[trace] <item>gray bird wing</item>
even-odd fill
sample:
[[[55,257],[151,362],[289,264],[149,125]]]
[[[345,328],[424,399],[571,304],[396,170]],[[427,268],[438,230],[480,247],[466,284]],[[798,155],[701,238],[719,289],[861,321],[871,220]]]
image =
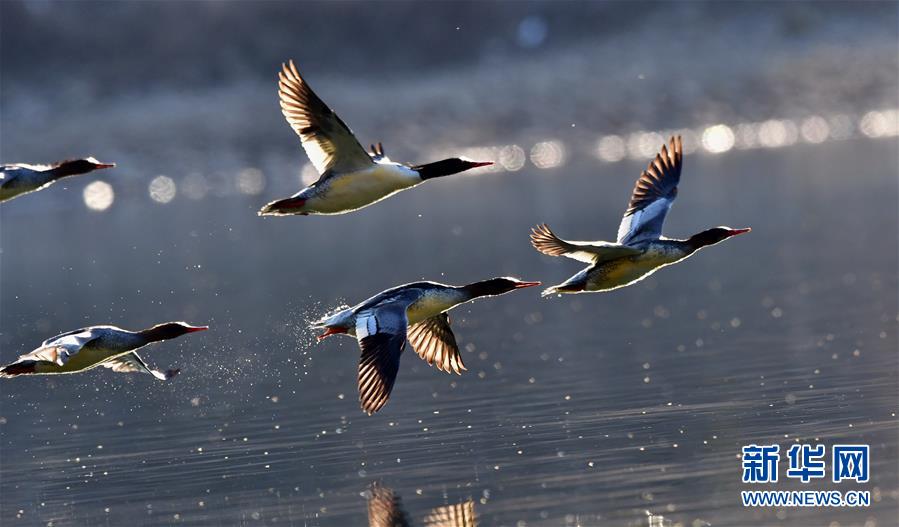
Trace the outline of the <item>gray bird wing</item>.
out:
[[[661,236],[664,220],[675,199],[682,169],[683,155],[681,136],[671,138],[668,148],[663,145],[660,152],[638,178],[626,211],[619,226],[617,242],[621,244],[632,244],[636,242],[657,239]]]
[[[29,360],[53,362],[60,366],[64,365],[74,356],[87,344],[99,338],[98,334],[88,328],[65,333],[47,340],[43,342],[41,346],[27,354],[21,355],[18,360]]]
[[[358,373],[358,384],[360,403],[364,411],[370,415],[378,410],[386,404],[395,382],[401,355],[405,347],[408,322],[406,310],[410,302],[406,298],[399,297],[391,301],[382,303],[358,312],[356,322],[356,335],[361,351],[361,356]]]

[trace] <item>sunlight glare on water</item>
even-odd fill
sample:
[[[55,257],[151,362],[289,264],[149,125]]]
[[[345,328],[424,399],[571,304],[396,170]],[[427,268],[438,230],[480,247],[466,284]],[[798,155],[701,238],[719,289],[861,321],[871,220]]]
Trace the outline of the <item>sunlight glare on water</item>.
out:
[[[247,195],[256,195],[261,194],[265,187],[265,178],[263,173],[259,169],[253,168],[245,168],[237,174],[237,187],[240,192]]]
[[[702,135],[702,145],[708,152],[717,154],[725,152],[731,149],[734,145],[735,138],[731,128],[723,124],[706,127]]]
[[[300,172],[299,178],[302,185],[307,186],[311,185],[318,180],[320,176],[314,165],[311,163],[305,163]]]
[[[558,167],[565,163],[566,153],[564,144],[558,140],[547,140],[536,143],[531,149],[530,154],[530,159],[534,166],[540,169],[548,169]]]
[[[512,172],[520,170],[525,166],[526,156],[523,149],[517,145],[509,145],[502,147],[499,151],[498,162],[504,170]]]
[[[161,175],[154,178],[150,183],[148,187],[148,192],[151,199],[156,202],[162,204],[166,204],[172,201],[176,194],[177,189],[175,183],[172,178],[164,175]]]
[[[627,149],[625,141],[619,135],[608,135],[601,138],[597,145],[597,153],[600,159],[607,162],[615,162],[620,161],[626,157],[627,153]]]
[[[91,183],[86,186],[83,191],[83,199],[85,204],[89,209],[97,211],[103,211],[109,208],[112,204],[115,198],[115,194],[112,186],[108,182],[98,180]]]
[[[209,191],[209,184],[206,178],[202,173],[197,172],[193,172],[184,177],[184,178],[181,182],[181,190],[184,195],[191,200],[200,200],[206,197]]]

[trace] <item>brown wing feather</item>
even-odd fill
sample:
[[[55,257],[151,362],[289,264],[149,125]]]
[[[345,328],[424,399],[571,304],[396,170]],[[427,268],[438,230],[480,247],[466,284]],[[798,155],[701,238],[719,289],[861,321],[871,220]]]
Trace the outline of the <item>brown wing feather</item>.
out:
[[[649,164],[637,181],[627,208],[625,216],[643,208],[660,197],[675,197],[681,172],[683,155],[682,150],[682,136],[671,136],[668,147],[663,145],[659,154]]]
[[[407,339],[418,355],[430,365],[435,365],[439,370],[459,374],[466,370],[446,312],[409,326],[407,333]]]
[[[544,254],[554,256],[564,256],[585,263],[592,264],[604,261],[632,256],[641,252],[632,248],[600,241],[593,242],[569,241],[558,238],[545,223],[533,228],[530,236],[531,242],[535,249]]]
[[[563,256],[567,253],[578,249],[567,242],[557,237],[546,224],[542,224],[532,229],[530,236],[531,242],[535,249],[544,254],[554,256]]]
[[[64,365],[68,359],[70,354],[69,350],[58,346],[44,346],[33,351],[28,354],[19,357],[19,360],[29,360],[44,361],[54,363],[60,366]]]
[[[400,358],[406,342],[405,335],[398,335],[386,333],[376,333],[365,337],[359,341],[362,353],[358,371],[358,384],[360,403],[363,410],[370,415],[382,408],[388,400],[394,385],[399,366]]]
[[[370,492],[371,496],[368,500],[368,515],[369,527],[410,527],[410,522],[408,516],[403,507],[401,498],[390,488],[374,483],[371,487]]]
[[[322,175],[331,170],[342,172],[351,172],[372,165],[371,159],[349,128],[312,90],[299,73],[291,59],[288,64],[282,65],[282,70],[279,74],[279,95],[282,112],[287,121],[300,137],[311,162]]]
[[[477,519],[475,513],[473,500],[468,500],[461,503],[443,506],[433,509],[428,516],[424,518],[424,525],[427,527],[477,527]]]

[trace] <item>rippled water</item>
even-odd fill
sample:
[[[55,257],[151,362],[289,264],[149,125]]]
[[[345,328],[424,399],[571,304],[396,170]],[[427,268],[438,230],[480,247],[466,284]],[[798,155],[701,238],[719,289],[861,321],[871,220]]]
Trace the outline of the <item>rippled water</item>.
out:
[[[897,381],[897,146],[894,140],[858,140],[764,151],[690,156],[667,232],[678,237],[711,225],[753,226],[753,233],[716,246],[633,287],[607,294],[542,299],[530,289],[457,309],[453,321],[469,372],[460,377],[443,375],[407,352],[389,405],[371,418],[359,412],[355,391],[357,345],[344,337],[315,344],[305,322],[342,302],[354,302],[393,284],[425,278],[461,283],[503,273],[552,282],[574,273],[579,264],[538,255],[527,244],[528,227],[542,220],[569,237],[611,236],[640,162],[609,164],[583,160],[557,169],[454,178],[433,182],[352,216],[266,220],[253,215],[263,196],[227,197],[194,202],[178,197],[166,206],[145,199],[97,212],[32,208],[77,195],[78,183],[4,205],[2,319],[4,360],[29,349],[50,334],[88,323],[112,322],[135,328],[171,318],[211,324],[212,331],[156,346],[143,355],[155,365],[182,367],[182,375],[168,383],[105,371],[55,378],[22,378],[4,382],[2,410],[2,523],[55,525],[190,524],[366,525],[366,491],[374,480],[393,488],[416,519],[434,507],[474,499],[481,525],[648,525],[651,520],[693,525],[748,525],[892,524],[897,512]],[[865,509],[746,510],[739,505],[741,445],[793,441],[871,443],[871,507]],[[830,483],[810,483],[807,488],[834,488]]]

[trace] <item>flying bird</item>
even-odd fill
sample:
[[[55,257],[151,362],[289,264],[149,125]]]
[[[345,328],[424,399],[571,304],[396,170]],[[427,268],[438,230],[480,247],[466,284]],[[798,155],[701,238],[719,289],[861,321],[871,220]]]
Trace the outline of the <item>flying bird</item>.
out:
[[[135,351],[154,342],[172,339],[189,333],[207,330],[208,326],[193,326],[183,322],[167,322],[139,331],[129,331],[113,326],[103,325],[87,327],[61,334],[46,340],[38,348],[27,354],[20,356],[17,361],[0,368],[0,377],[10,377],[22,375],[68,374],[84,371],[100,366],[106,367],[116,372],[131,372],[148,373],[160,380],[168,380],[181,370],[173,369],[162,371],[151,369]]]
[[[460,374],[465,368],[446,312],[459,305],[481,297],[501,295],[517,289],[540,285],[540,282],[528,282],[502,277],[473,283],[463,286],[453,286],[427,281],[411,283],[388,289],[353,307],[344,308],[313,323],[313,329],[325,329],[319,340],[335,334],[347,334],[356,338],[362,351],[357,377],[361,408],[370,415],[385,405],[393,388],[403,350],[408,342],[419,356],[442,371]]]
[[[558,238],[545,223],[533,228],[530,236],[532,245],[541,253],[552,256],[563,256],[587,263],[587,267],[561,284],[547,288],[542,294],[546,296],[558,293],[575,293],[608,291],[627,286],[643,279],[662,267],[676,263],[690,256],[698,250],[739,234],[750,232],[750,228],[735,229],[721,226],[702,231],[684,240],[662,237],[663,222],[676,197],[682,168],[683,154],[681,136],[671,138],[668,146],[663,145],[661,151],[642,173],[637,181],[629,203],[619,227],[616,242],[596,241],[569,241]]]
[[[60,179],[67,177],[88,173],[95,170],[115,167],[115,163],[102,163],[91,157],[64,161],[51,165],[10,164],[2,166],[0,173],[0,202],[6,201],[25,194],[44,189]]]
[[[421,165],[410,165],[393,162],[387,157],[381,144],[371,146],[370,153],[365,150],[347,126],[312,90],[299,74],[292,60],[279,71],[279,95],[282,112],[289,124],[300,137],[302,145],[321,178],[291,197],[274,201],[264,206],[259,212],[260,216],[311,215],[329,215],[342,214],[360,209],[427,180],[493,164],[492,162],[480,162],[459,158],[451,158]]]

